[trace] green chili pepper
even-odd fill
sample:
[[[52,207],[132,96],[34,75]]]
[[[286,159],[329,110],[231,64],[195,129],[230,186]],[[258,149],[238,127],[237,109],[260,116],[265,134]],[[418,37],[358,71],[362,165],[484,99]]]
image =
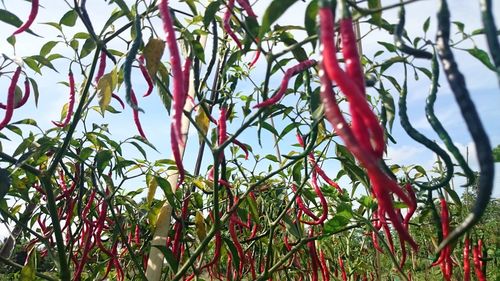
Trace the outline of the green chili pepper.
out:
[[[132,90],[131,75],[132,65],[137,55],[140,46],[142,41],[142,35],[140,21],[140,17],[136,14],[134,25],[136,33],[136,36],[127,54],[124,64],[123,70],[124,76],[124,80],[126,96],[126,101],[129,106],[134,110],[139,110],[137,111],[145,112],[140,108],[139,108],[137,104],[132,101],[131,94]]]
[[[444,247],[464,234],[480,220],[490,200],[490,197],[493,189],[494,165],[491,145],[487,134],[483,126],[465,83],[465,79],[459,70],[449,44],[450,36],[450,14],[446,0],[441,0],[438,15],[438,29],[436,42],[437,50],[449,84],[457,102],[468,129],[474,141],[477,152],[477,156],[480,168],[480,172],[478,186],[478,195],[472,211],[460,225],[456,227],[444,241],[437,247],[440,252]]]
[[[466,176],[468,181],[465,186],[471,186],[475,181],[475,175],[458,149],[454,144],[450,137],[448,133],[443,126],[436,116],[434,112],[434,106],[438,89],[439,71],[439,67],[436,54],[432,59],[431,67],[432,73],[432,79],[430,92],[427,98],[426,107],[425,107],[427,119],[430,124],[434,130],[438,135],[445,145],[447,149],[455,158],[464,172]]]
[[[404,5],[401,5],[400,11],[399,14],[399,21],[395,28],[394,37],[396,47],[402,52],[415,57],[416,58],[430,59],[434,56],[430,52],[423,50],[413,48],[404,43],[402,36],[404,31],[405,19],[405,12]]]
[[[432,190],[442,187],[448,184],[452,177],[454,168],[450,156],[438,145],[434,142],[429,139],[419,132],[410,124],[407,112],[406,100],[407,94],[407,80],[406,63],[405,66],[405,79],[402,87],[401,88],[399,102],[399,112],[400,122],[403,128],[406,132],[411,138],[425,146],[438,155],[442,159],[445,164],[446,168],[445,174],[443,177],[433,184],[429,183],[420,183],[416,182],[415,184],[423,189]]]

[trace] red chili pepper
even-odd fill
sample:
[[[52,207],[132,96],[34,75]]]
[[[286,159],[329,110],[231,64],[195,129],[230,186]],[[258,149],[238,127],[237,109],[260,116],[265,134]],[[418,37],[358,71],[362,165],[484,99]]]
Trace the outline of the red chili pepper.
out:
[[[181,61],[175,35],[175,32],[168,5],[168,0],[161,0],[158,5],[161,17],[163,21],[163,28],[166,34],[166,39],[170,54],[170,60],[174,84],[173,89],[173,120],[171,126],[171,146],[177,168],[179,175],[179,180],[176,187],[178,187],[183,183],[185,174],[180,153],[179,146],[184,146],[184,142],[181,130],[182,117],[185,100],[185,95],[183,77],[181,66]]]
[[[303,61],[296,65],[286,70],[279,89],[274,96],[254,106],[253,108],[259,108],[269,106],[274,104],[278,102],[283,96],[288,88],[288,83],[291,78],[301,72],[316,65],[317,61],[312,59],[310,60]]]
[[[28,30],[34,21],[37,15],[39,6],[39,0],[32,0],[31,3],[31,10],[27,21],[14,32],[13,35],[16,35]]]
[[[307,221],[302,221],[303,223],[311,225],[316,225],[324,223],[324,222],[327,218],[328,214],[328,205],[326,200],[318,184],[317,179],[317,174],[315,170],[314,171],[313,169],[311,182],[317,196],[319,197],[322,208],[322,213],[320,217],[316,220],[311,222]]]
[[[483,241],[482,239],[478,239],[477,246],[479,248],[480,258],[480,265],[482,269],[484,266],[484,261],[482,260],[483,254],[482,256],[483,246]]]
[[[138,131],[140,135],[143,139],[147,140],[147,138],[142,128],[139,117],[139,110],[134,110],[133,108],[133,116],[134,122]],[[133,90],[131,90],[130,95],[131,101],[133,104],[138,105],[138,103],[137,99]]]
[[[243,266],[246,260],[244,252],[242,247],[238,239],[238,237],[235,230],[235,223],[236,219],[240,219],[235,216],[237,215],[233,213],[231,216],[229,223],[229,233],[231,237],[233,244],[235,247],[237,251],[239,259],[239,265],[237,273],[238,278],[235,279],[237,279],[242,276],[243,272]]]
[[[20,108],[21,107],[26,104],[27,100],[29,99],[30,93],[30,86],[28,78],[26,78],[24,84],[24,94],[20,100],[15,104],[14,109]],[[0,102],[0,109],[7,109],[7,105],[4,104]]]
[[[296,197],[296,203],[299,208],[300,211],[304,211],[303,212],[314,220],[316,221],[319,220],[319,216],[318,218],[310,209],[306,207],[300,195]],[[296,187],[293,183],[292,185],[292,189],[295,193],[296,191]],[[300,216],[298,213],[298,215],[300,221]]]
[[[0,123],[0,130],[2,130],[11,120],[15,106],[15,92],[17,83],[19,79],[19,77],[21,73],[21,67],[17,67],[17,68],[11,80],[10,87],[9,85],[8,92],[6,110],[3,120]]]
[[[309,161],[313,167],[320,177],[324,180],[331,186],[335,188],[341,193],[343,192],[339,185],[330,178],[324,171],[316,162],[312,153],[311,152],[308,156]],[[305,146],[301,135],[298,132],[297,137],[297,139],[300,145],[303,147]]]
[[[445,280],[451,280],[452,274],[452,270],[453,264],[451,258],[451,246],[447,245],[440,253],[440,255],[437,261],[430,265],[433,266],[440,265]],[[449,234],[449,228],[450,220],[449,213],[446,201],[444,197],[440,197],[441,213],[441,225],[443,236],[444,240]]]
[[[329,281],[330,279],[330,274],[323,251],[320,251],[320,263],[322,270],[322,275],[323,281]]]
[[[52,122],[55,126],[60,127],[62,128],[67,126],[70,122],[73,112],[75,100],[75,84],[74,80],[73,73],[70,71],[68,75],[70,91],[70,94],[68,104],[68,109],[64,120],[61,124],[61,122],[52,121]]]
[[[385,221],[385,215],[387,214],[398,234],[415,249],[418,247],[395,213],[390,192],[394,193],[407,204],[411,204],[411,200],[407,194],[403,192],[396,182],[391,179],[382,171],[373,155],[358,143],[344,118],[336,101],[332,88],[331,82],[321,67],[320,72],[320,78],[322,86],[320,92],[322,100],[325,106],[325,117],[333,126],[348,148],[367,170],[370,179],[372,183],[373,193],[378,200],[378,214],[382,222]],[[325,13],[325,8],[319,9]]]
[[[122,99],[117,95],[113,93],[112,95],[112,99],[113,98],[119,102],[123,110],[124,108],[125,110],[125,105]]]
[[[486,281],[486,276],[485,276],[481,266],[481,249],[478,247],[480,246],[473,246],[472,249],[473,256],[474,268],[476,275],[479,281]]]
[[[245,160],[248,160],[249,152],[247,146],[236,139],[233,139],[232,143],[233,143],[242,149],[245,154]]]
[[[221,145],[227,140],[227,127],[226,123],[227,117],[227,108],[223,105],[220,109],[220,114],[218,124],[218,144]],[[224,152],[222,151],[219,157],[220,162],[224,157]]]
[[[339,88],[346,96],[350,103],[351,113],[353,114],[353,118],[359,121],[353,129],[354,134],[362,146],[369,151],[373,151],[374,155],[380,158],[385,150],[384,132],[376,116],[371,109],[358,85],[340,68],[336,55],[336,49],[334,41],[334,17],[331,7],[325,6],[320,8],[319,13],[320,17],[321,33],[320,37],[322,45],[322,51],[324,68],[331,81],[336,81]],[[370,131],[372,140],[375,148],[367,149],[373,147],[369,141],[371,139],[364,136],[366,128]]]
[[[154,86],[153,81],[146,68],[144,64],[144,56],[142,55],[140,55],[138,60],[139,62],[139,67],[142,74],[148,86],[148,88],[146,92],[143,96],[143,97],[147,97],[148,96],[152,93],[153,89]]]
[[[248,0],[237,0],[238,4],[244,9],[248,16],[253,18],[257,18],[257,16],[254,12],[251,5],[250,4]]]
[[[98,70],[95,78],[95,82],[98,83],[101,78],[104,74],[106,66],[106,58],[107,56],[105,51],[101,51],[100,57]]]
[[[343,281],[347,281],[347,276],[346,271],[344,266],[344,262],[341,256],[338,257],[339,266],[341,271],[342,279]]]
[[[141,244],[140,239],[140,228],[139,224],[136,224],[135,229],[135,237],[134,241],[136,245],[140,245]]]
[[[311,280],[314,281],[318,281],[318,267],[319,259],[318,259],[314,240],[307,242],[308,249],[311,260],[311,265],[312,273]],[[309,237],[313,237],[314,235],[314,231],[312,227],[309,230]]]
[[[226,32],[233,40],[237,45],[240,50],[244,49],[243,48],[242,45],[240,41],[232,29],[230,24],[231,18],[231,13],[234,7],[234,0],[228,0],[227,4],[227,8],[224,14],[223,19],[223,27]]]
[[[254,58],[253,59],[251,63],[249,64],[249,68],[253,68],[256,64],[258,61],[260,57],[261,51],[260,46],[257,46],[257,47]],[[259,42],[258,38],[257,37],[256,41]]]
[[[470,240],[468,236],[467,235],[464,241],[463,256],[463,267],[464,281],[470,281],[470,275],[471,271],[470,264]]]

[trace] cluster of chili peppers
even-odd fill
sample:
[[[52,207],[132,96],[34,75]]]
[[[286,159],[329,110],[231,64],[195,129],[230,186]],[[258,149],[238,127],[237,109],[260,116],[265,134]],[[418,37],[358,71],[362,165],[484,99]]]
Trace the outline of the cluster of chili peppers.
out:
[[[401,188],[395,180],[385,173],[380,164],[385,147],[384,135],[383,130],[376,116],[369,106],[365,96],[365,89],[364,80],[351,17],[344,1],[340,1],[343,11],[343,17],[340,21],[340,29],[342,41],[342,51],[346,67],[346,72],[341,68],[336,57],[336,49],[334,38],[334,15],[331,4],[327,1],[320,1],[319,13],[321,30],[320,39],[322,46],[322,61],[320,65],[321,97],[325,107],[325,115],[347,147],[366,169],[371,182],[373,195],[378,199],[377,217],[381,225],[386,229],[390,221],[397,232],[402,242],[407,242],[416,250],[417,245],[409,233],[393,205],[392,193],[409,206],[417,205],[408,192]],[[346,121],[337,103],[332,88],[332,81],[335,81],[341,92],[345,94],[349,103],[352,120],[351,127]]]

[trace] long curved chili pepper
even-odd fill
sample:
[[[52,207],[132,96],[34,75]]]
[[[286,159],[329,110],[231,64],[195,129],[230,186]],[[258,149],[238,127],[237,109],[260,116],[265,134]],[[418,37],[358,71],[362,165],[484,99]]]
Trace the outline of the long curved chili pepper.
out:
[[[147,97],[148,96],[152,93],[154,85],[153,81],[146,68],[144,64],[144,56],[142,55],[140,55],[138,59],[139,65],[140,70],[148,86],[148,88],[146,92],[143,96],[143,97]]]
[[[319,219],[310,209],[306,207],[300,195],[299,194],[296,198],[296,203],[299,209],[300,210],[313,219],[313,220],[318,221]],[[297,188],[296,188],[295,184],[292,184],[292,190],[295,192],[297,192]],[[299,215],[298,217],[300,217]]]
[[[174,84],[173,87],[173,116],[171,126],[171,145],[175,160],[179,173],[179,180],[176,186],[180,186],[184,180],[184,170],[179,149],[179,145],[184,147],[184,143],[181,130],[181,120],[185,101],[184,97],[185,95],[183,77],[181,66],[181,61],[177,44],[173,22],[170,15],[168,4],[168,0],[161,0],[158,5],[163,24],[163,28],[166,35],[167,44],[170,52],[170,60]]]
[[[440,253],[439,259],[430,266],[434,266],[440,264],[443,275],[446,280],[451,280],[452,268],[453,264],[451,258],[451,246],[447,245]],[[440,198],[441,212],[441,223],[443,238],[445,238],[449,235],[449,231],[450,219],[448,207],[445,198],[441,196]]]
[[[482,20],[487,41],[491,57],[493,58],[493,61],[496,68],[496,71],[499,82],[500,82],[500,45],[498,40],[497,29],[493,15],[492,10],[492,0],[479,0],[480,4]]]
[[[52,121],[52,122],[55,126],[60,127],[62,128],[67,126],[70,122],[73,112],[75,100],[75,84],[74,80],[73,73],[70,71],[68,75],[70,91],[70,94],[68,104],[68,109],[65,118],[62,123],[60,122]]]
[[[476,275],[479,281],[486,281],[486,277],[481,267],[481,255],[479,245],[475,246],[473,246],[472,249],[473,256],[474,268]]]
[[[340,34],[342,47],[341,50],[343,55],[347,75],[356,85],[363,96],[366,96],[364,76],[357,46],[357,42],[353,27],[353,23],[352,18],[348,9],[342,1],[342,18],[340,21]],[[359,140],[360,144],[368,148],[372,148],[370,141],[368,126],[363,122],[363,112],[357,111],[355,104],[350,104],[350,109],[352,116],[352,122],[351,126],[354,133]],[[382,151],[377,152],[378,157],[382,157]]]
[[[233,40],[237,45],[240,50],[244,49],[239,39],[234,32],[231,27],[230,23],[235,0],[228,0],[227,3],[227,7],[223,17],[223,27],[226,32]]]
[[[434,130],[438,135],[445,145],[447,149],[455,158],[462,169],[468,180],[466,184],[467,186],[473,184],[475,181],[475,175],[458,149],[454,144],[450,137],[448,133],[443,126],[436,116],[434,112],[434,106],[438,89],[439,71],[439,67],[436,54],[432,57],[431,65],[432,79],[430,92],[427,98],[425,107],[426,115],[428,121],[431,125]]]
[[[428,59],[432,59],[433,54],[427,51],[410,47],[404,42],[402,37],[403,35],[405,23],[405,12],[404,5],[401,5],[399,12],[399,21],[395,28],[394,35],[394,39],[396,47],[402,52],[406,54],[410,55],[416,58]]]
[[[248,16],[253,18],[257,18],[257,16],[254,12],[253,9],[248,0],[237,0],[238,4],[244,9]]]
[[[407,113],[407,108],[406,101],[407,93],[406,64],[405,66],[405,79],[401,88],[399,100],[399,113],[400,121],[401,125],[407,134],[414,140],[428,148],[435,153],[442,159],[444,163],[446,168],[445,175],[439,179],[436,183],[423,183],[415,182],[416,185],[424,189],[429,189],[434,190],[446,186],[450,181],[453,176],[454,167],[451,159],[447,152],[434,142],[426,137],[415,129],[410,123]]]
[[[138,14],[134,21],[134,27],[136,32],[136,36],[132,43],[132,44],[126,56],[123,68],[123,80],[125,85],[126,99],[127,104],[135,111],[136,110],[143,112],[143,110],[138,107],[137,103],[134,104],[131,97],[132,93],[132,86],[131,77],[132,65],[136,57],[142,41],[142,33],[141,29],[140,18]]]
[[[316,162],[312,153],[309,153],[308,156],[309,161],[319,176],[324,180],[331,186],[335,188],[341,193],[343,192],[339,185],[330,178],[324,171]],[[298,133],[297,135],[297,139],[299,143],[302,147],[305,147],[305,145],[301,135]]]
[[[310,60],[303,61],[298,64],[286,70],[279,89],[274,96],[254,106],[253,108],[259,108],[269,106],[274,104],[278,102],[283,96],[288,88],[288,83],[291,78],[301,72],[316,65],[316,60],[312,59]]]
[[[133,89],[131,89],[130,96],[131,103],[138,109],[131,108],[133,109],[133,116],[134,122],[138,131],[140,135],[143,139],[147,140],[146,136],[142,128],[142,126],[140,122],[139,115],[138,102],[134,92]]]
[[[470,267],[470,240],[468,236],[467,235],[464,241],[463,252],[463,269],[464,281],[470,281],[471,268]]]
[[[29,98],[30,94],[30,86],[28,78],[26,78],[24,84],[24,93],[21,99],[15,104],[14,109],[16,109],[21,107],[26,103]],[[7,105],[4,104],[0,102],[0,109],[7,109]]]
[[[15,96],[16,86],[20,76],[21,72],[21,67],[17,67],[12,77],[10,85],[8,89],[7,102],[6,107],[6,111],[3,119],[0,123],[0,130],[1,130],[11,121],[13,114],[13,113],[15,106]]]
[[[257,63],[260,57],[261,51],[260,47],[258,46],[253,59],[250,63],[249,66],[249,68],[253,68]]]
[[[239,277],[242,277],[243,271],[243,267],[246,260],[246,258],[242,247],[238,239],[235,228],[235,218],[233,218],[237,215],[233,213],[231,218],[229,222],[229,233],[234,246],[236,248],[239,259],[239,265],[237,273]]]
[[[106,66],[106,53],[103,51],[101,51],[99,62],[99,65],[97,73],[95,78],[95,82],[98,83],[100,79],[104,74]]]
[[[15,31],[12,35],[16,35],[28,30],[34,21],[38,13],[39,5],[39,0],[32,0],[31,3],[31,10],[27,21]]]
[[[122,108],[125,109],[125,105],[122,99],[117,95],[113,93],[112,95],[112,99],[113,98],[118,101]]]
[[[311,260],[311,265],[312,273],[311,280],[314,281],[318,281],[318,274],[319,260],[317,256],[316,248],[315,244],[315,240],[310,240],[312,241],[307,242],[308,250]],[[309,230],[309,237],[313,237],[314,235],[314,231],[312,227]]]
[[[320,95],[325,107],[325,117],[333,126],[348,148],[367,170],[373,186],[373,192],[378,200],[379,206],[378,210],[380,219],[385,221],[385,214],[387,214],[398,234],[402,236],[405,241],[409,242],[415,250],[418,246],[405,228],[395,212],[392,203],[392,199],[389,192],[393,192],[401,199],[409,204],[411,200],[406,193],[404,193],[397,183],[390,178],[382,171],[373,155],[358,143],[341,112],[333,94],[331,82],[327,76],[321,65],[320,73],[321,88]]]
[[[341,256],[338,257],[339,266],[341,271],[342,279],[343,281],[347,281],[347,276],[343,260]]]
[[[488,136],[482,124],[473,101],[471,99],[465,83],[465,79],[459,70],[449,45],[450,29],[450,15],[446,0],[441,0],[438,16],[437,48],[448,82],[457,102],[477,150],[477,157],[479,161],[480,171],[478,186],[478,195],[472,211],[460,225],[456,227],[444,241],[439,245],[438,250],[440,250],[466,232],[480,220],[489,202],[493,187],[494,168],[492,150]]]
[[[326,200],[318,184],[317,179],[317,172],[313,170],[312,174],[311,183],[315,191],[316,195],[320,198],[320,202],[322,207],[322,213],[320,217],[314,221],[311,222],[307,221],[302,221],[303,223],[311,225],[316,225],[324,223],[324,222],[327,218],[328,214],[328,205]]]
[[[320,251],[319,257],[320,259],[320,265],[322,269],[322,275],[323,281],[329,281],[330,279],[330,274],[328,266],[326,262],[325,256],[323,251]]]
[[[373,149],[367,149],[368,143],[362,143],[360,144],[379,158],[383,155],[385,148],[384,132],[376,116],[368,104],[362,92],[356,84],[340,67],[336,55],[336,49],[334,41],[334,17],[332,9],[322,1],[319,2],[323,5],[319,10],[321,30],[320,39],[321,43],[323,62],[325,71],[329,79],[336,82],[341,91],[345,94],[350,104],[352,113],[356,111],[360,112],[365,127],[369,130]],[[358,141],[363,141],[365,138],[361,136],[359,131],[355,130],[354,132]]]

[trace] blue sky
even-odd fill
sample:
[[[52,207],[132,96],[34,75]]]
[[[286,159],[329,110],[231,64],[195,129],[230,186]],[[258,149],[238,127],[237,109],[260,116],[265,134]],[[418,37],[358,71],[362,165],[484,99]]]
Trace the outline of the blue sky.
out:
[[[491,140],[493,146],[500,144],[500,112],[497,108],[500,104],[500,95],[495,74],[487,69],[479,62],[463,51],[455,51],[460,67],[466,78],[468,86]],[[59,74],[45,68],[42,77],[28,70],[29,75],[38,81],[40,89],[40,101],[37,109],[32,98],[25,107],[15,112],[14,121],[30,117],[36,119],[42,128],[47,129],[52,126],[50,121],[59,119],[61,107],[67,102],[67,87],[59,83],[66,80],[67,63],[61,60],[54,63],[59,70]],[[170,158],[169,131],[170,119],[155,90],[154,94],[147,98],[139,98],[140,106],[147,112],[140,117],[147,136],[160,152],[148,151],[150,160]],[[452,95],[442,75],[441,87],[436,105],[436,112],[458,146],[463,152],[467,146],[470,152],[470,162],[473,169],[478,169],[474,146],[464,124]],[[32,28],[44,38],[40,39],[24,33],[17,38],[16,55],[20,57],[38,53],[44,41],[57,40],[55,30],[40,23],[50,21],[57,21],[69,8],[64,1],[44,1],[38,17]],[[396,120],[393,131],[394,136],[398,143],[389,145],[387,157],[389,163],[416,164],[431,167],[435,159],[432,153],[406,136]],[[425,100],[429,86],[427,79],[422,76],[420,80],[409,84],[408,104],[410,118],[416,127],[432,139],[438,139],[426,121],[424,113]],[[421,35],[421,27],[425,19],[430,16],[432,20],[428,36],[434,39],[436,2],[423,0],[408,6],[406,28],[410,34]],[[89,115],[89,122],[104,123],[110,124],[110,131],[115,139],[122,140],[137,133],[132,121],[132,112],[128,107],[123,113],[115,115],[107,113],[104,119],[96,113]],[[464,22],[468,32],[481,27],[479,9],[477,1],[454,0],[449,1],[453,19]],[[89,1],[87,8],[95,25],[96,30],[99,30],[114,6],[107,6],[99,1]],[[382,47],[376,41],[385,41],[392,42],[392,38],[378,32],[373,32],[363,39],[363,53],[371,59],[374,53]],[[264,147],[258,147],[255,138],[254,128],[238,139],[251,145],[258,154],[274,153],[274,148],[269,143],[272,139],[269,133],[263,132]],[[303,26],[303,14],[307,4],[299,1],[276,23]],[[192,128],[185,158],[186,169],[192,170],[196,153],[198,149],[196,132]],[[15,29],[0,22],[0,52],[13,58],[14,52],[4,39]],[[22,18],[29,13],[29,3],[22,1],[6,1],[6,8]],[[134,87],[139,96],[145,89],[145,84],[138,71],[134,69]],[[11,153],[21,141],[20,137],[13,136],[13,142],[2,141],[3,150]],[[282,155],[287,152],[286,148],[295,143],[295,135],[291,134],[280,145]],[[333,176],[338,172],[339,164],[333,161],[327,161],[324,166]],[[497,163],[494,197],[500,197],[500,169]],[[397,9],[384,12],[383,17],[391,23],[396,23]],[[252,75],[259,84],[262,80],[263,58]],[[261,16],[270,1],[256,1],[255,10]],[[251,91],[253,87],[247,80],[239,84],[237,91],[246,92]],[[69,35],[84,29],[79,21],[74,28],[64,28]],[[280,73],[272,77],[271,87],[277,88],[281,77]],[[485,48],[485,41],[482,36],[476,36],[475,41],[480,48]],[[173,7],[188,11],[186,5],[171,1]],[[143,182],[131,182],[128,188],[144,187]],[[123,49],[123,42],[110,43],[111,48]],[[234,131],[240,123],[241,119],[234,121],[228,131]],[[6,89],[9,79],[1,78],[0,88]],[[126,151],[127,156],[140,157],[132,147],[131,151]],[[278,131],[286,126],[282,121],[275,120]],[[494,14],[500,15],[500,5],[494,5]],[[305,37],[305,32],[296,32],[295,37],[300,38]],[[77,84],[81,83],[77,69],[74,68]],[[157,31],[163,36],[159,21],[152,21],[158,25]],[[423,61],[416,63],[427,68],[429,62]],[[285,98],[284,103],[296,99],[291,95]],[[396,75],[402,69],[395,67],[392,71]],[[468,42],[459,46],[465,48],[472,47]],[[246,58],[250,61],[254,53],[249,53]],[[383,1],[384,5],[398,1]],[[362,31],[366,31],[367,25],[361,25]],[[115,27],[119,28],[124,22],[120,21]],[[342,181],[344,187],[348,188],[348,182]],[[145,31],[144,38],[148,38],[149,34]],[[392,90],[394,96],[397,102],[397,94]],[[168,59],[168,54],[164,54],[164,60]],[[266,163],[260,170],[268,168]],[[118,93],[123,97],[123,89]],[[126,31],[124,37],[130,36]],[[210,52],[210,44],[206,52]],[[56,47],[54,51],[61,50]]]

